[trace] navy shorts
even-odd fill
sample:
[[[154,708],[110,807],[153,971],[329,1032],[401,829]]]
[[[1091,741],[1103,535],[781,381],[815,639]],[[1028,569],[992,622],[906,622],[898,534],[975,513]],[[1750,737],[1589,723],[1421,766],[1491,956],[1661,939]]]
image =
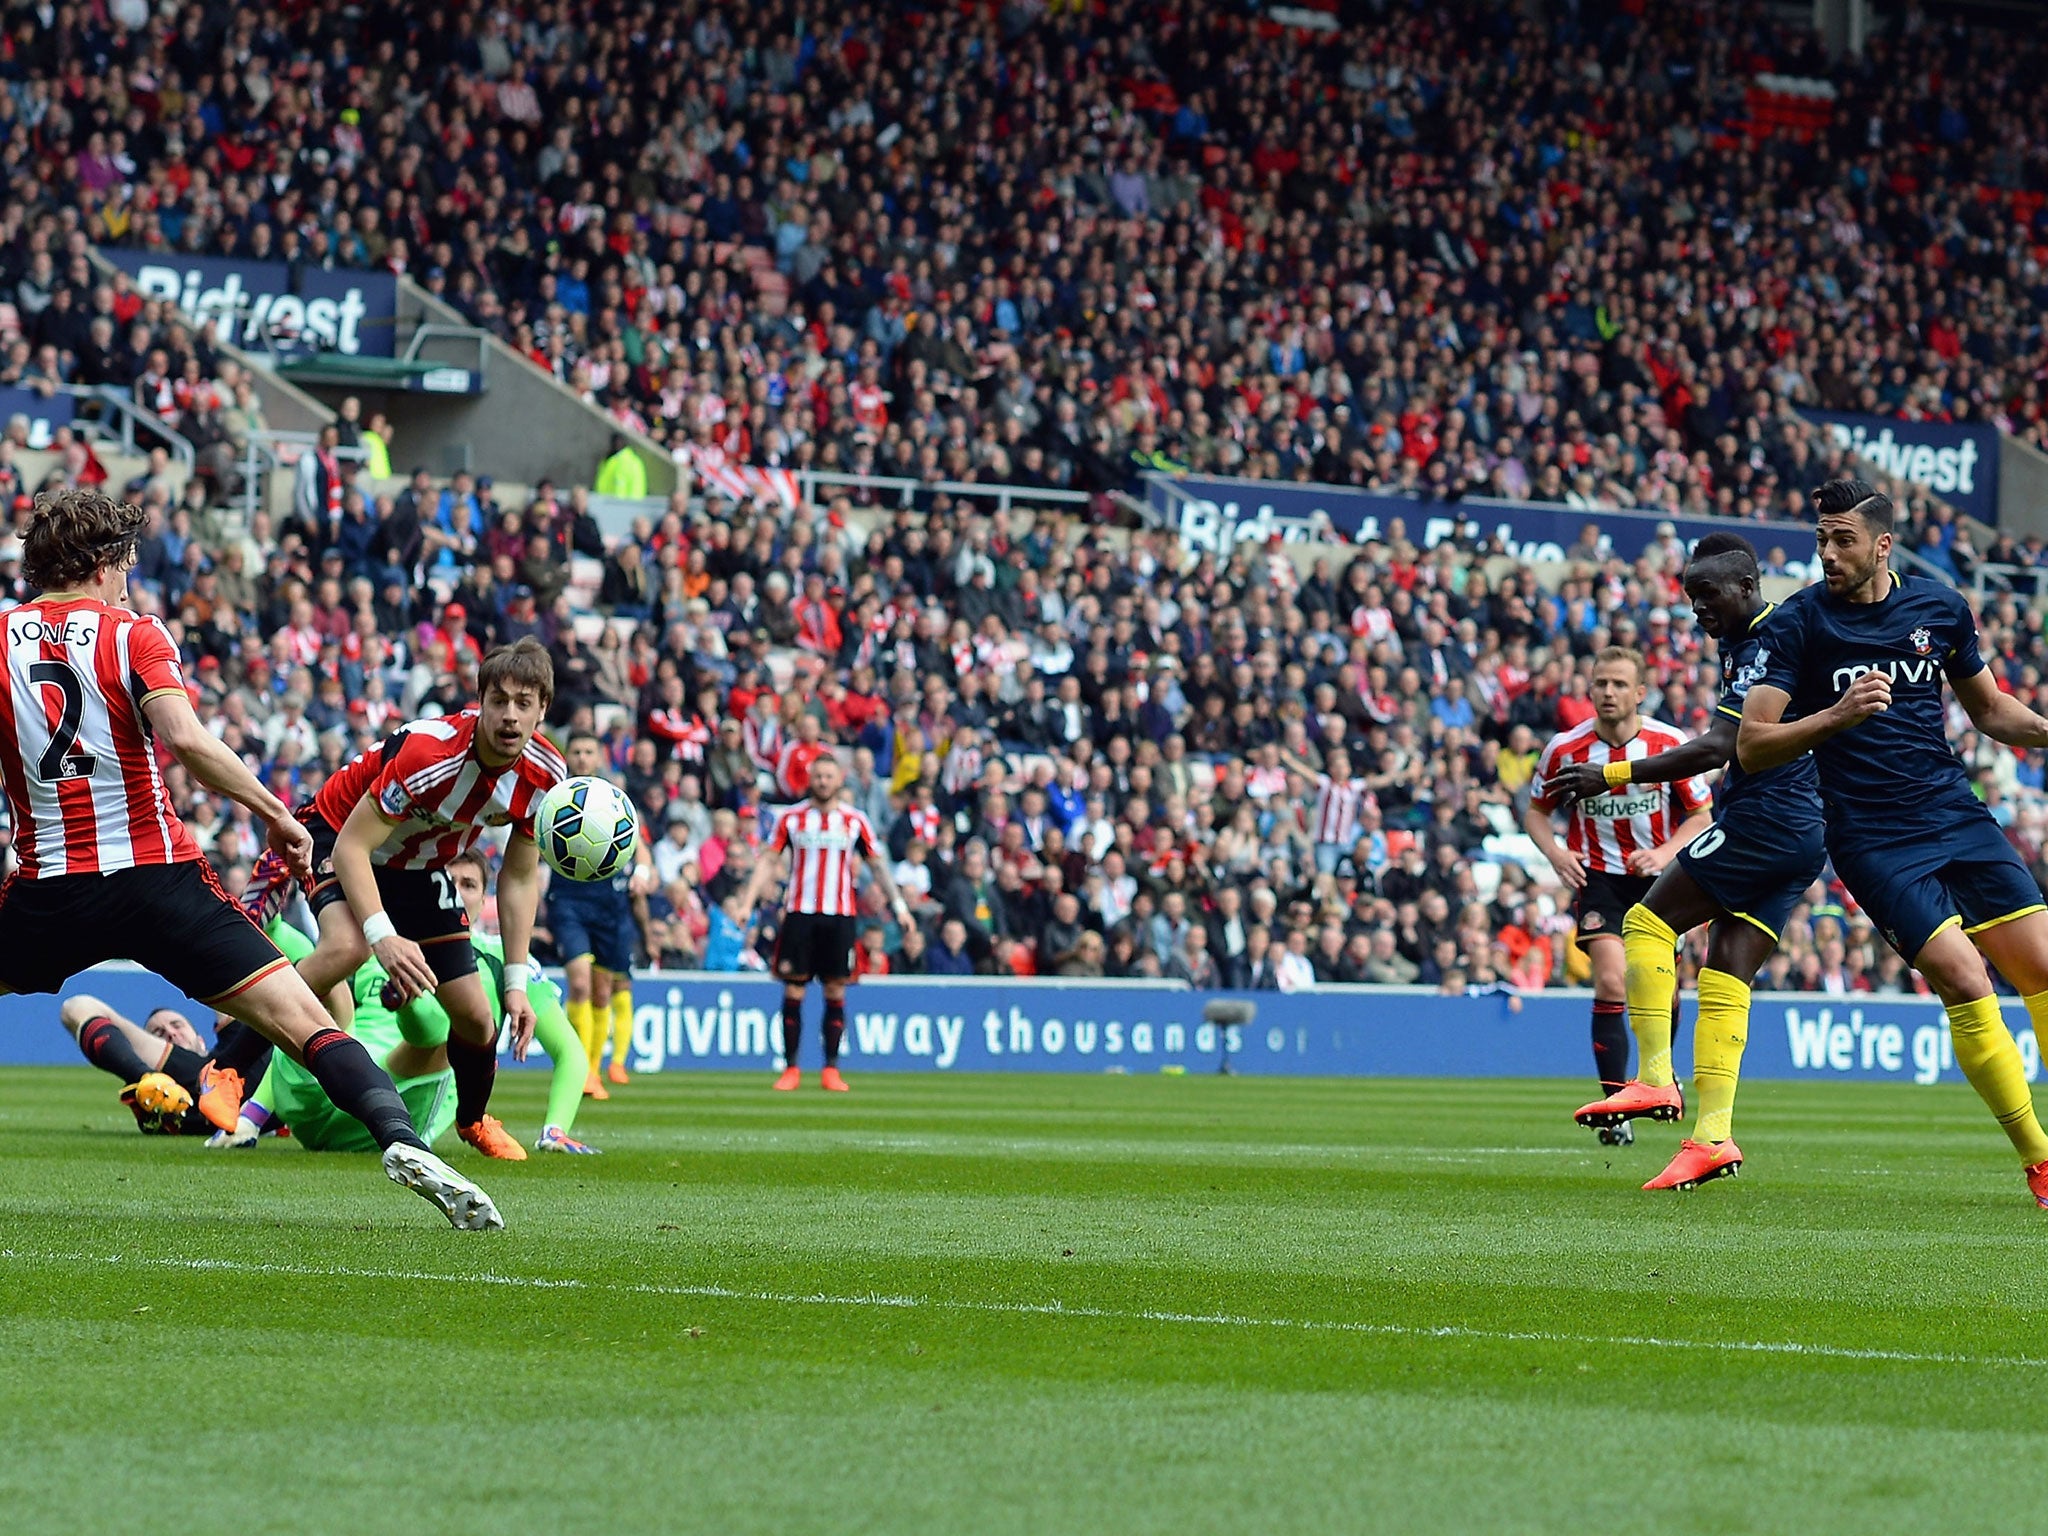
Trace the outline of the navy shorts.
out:
[[[1698,887],[1727,913],[1751,922],[1777,939],[1793,909],[1822,874],[1827,858],[1823,827],[1817,821],[1804,828],[1785,828],[1770,822],[1736,819],[1717,822],[1679,851],[1676,859]]]
[[[549,930],[554,938],[557,954],[566,962],[588,954],[596,967],[616,975],[630,975],[637,933],[630,907],[607,899],[603,904],[559,897],[559,879],[549,896]]]
[[[2042,891],[1989,812],[1965,817],[1936,835],[1898,840],[1880,836],[1863,841],[1838,831],[1830,847],[1836,872],[1889,945],[1910,963],[1938,930],[1958,921],[1969,934],[2044,908]]]

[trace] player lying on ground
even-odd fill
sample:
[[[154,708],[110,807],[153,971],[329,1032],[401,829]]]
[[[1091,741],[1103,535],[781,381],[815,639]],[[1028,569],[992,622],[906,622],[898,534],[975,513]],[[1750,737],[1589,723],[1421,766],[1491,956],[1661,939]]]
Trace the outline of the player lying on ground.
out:
[[[415,1110],[415,1123],[425,1124],[402,1067],[417,1076],[430,1068],[435,1075],[434,1138],[453,1124],[452,1075],[447,1073],[446,1048],[452,1027],[447,1014],[431,993],[402,1003],[380,963],[374,957],[356,972],[352,985],[356,1036],[366,1042],[389,1039],[392,1056],[386,1063]],[[534,1039],[549,1057],[552,1067],[546,1122],[534,1146],[542,1152],[589,1154],[597,1151],[568,1135],[578,1112],[587,1065],[582,1046],[568,1021],[555,988],[545,976],[534,973],[530,993],[536,1020]],[[252,1147],[271,1117],[281,1115],[308,1146],[318,1150],[360,1150],[346,1132],[327,1139],[317,1127],[323,1117],[318,1089],[287,1063],[274,1063],[233,1134],[216,1137],[209,1145]],[[480,929],[488,871],[483,858],[472,850],[459,856],[447,866],[471,921],[470,942],[478,961],[478,977],[494,1010],[501,1006],[504,963],[501,940]],[[296,959],[314,948],[298,931],[280,923],[279,943]],[[428,1096],[424,1085],[416,1091],[423,1102]]]
[[[1579,1109],[1575,1119],[1586,1125],[1620,1125],[1638,1116],[1676,1120],[1685,1108],[1671,1067],[1678,936],[1708,923],[1707,963],[1699,974],[1695,1048],[1696,1125],[1668,1167],[1643,1187],[1685,1189],[1738,1170],[1743,1156],[1732,1138],[1732,1112],[1747,1027],[1750,983],[1770,957],[1787,916],[1822,872],[1826,856],[1816,774],[1810,757],[1749,775],[1734,761],[1743,700],[1762,672],[1760,628],[1773,610],[1759,592],[1760,571],[1753,547],[1737,533],[1712,533],[1698,542],[1682,577],[1699,626],[1720,645],[1721,694],[1712,727],[1688,742],[1644,759],[1575,765],[1559,770],[1554,790],[1569,800],[1623,792],[1629,784],[1682,781],[1726,766],[1713,826],[1684,846],[1622,922],[1629,1022],[1637,1043],[1638,1073],[1620,1091]]]
[[[457,1227],[503,1226],[487,1195],[432,1154],[416,1133],[389,1076],[336,1025],[298,973],[225,894],[166,794],[156,755],[161,744],[199,784],[244,806],[266,830],[268,844],[301,876],[310,872],[310,836],[236,755],[200,724],[187,694],[175,645],[163,623],[121,606],[146,517],[140,509],[90,491],[67,491],[41,497],[24,534],[22,573],[43,595],[0,615],[5,675],[0,678],[0,769],[10,806],[19,870],[0,890],[0,991],[55,992],[74,974],[109,959],[132,959],[258,1031],[308,1068],[334,1101],[370,1129],[390,1178],[431,1199]]]
[[[491,651],[479,671],[480,704],[452,716],[413,722],[330,777],[303,816],[312,838],[313,882],[309,900],[320,930],[317,946],[297,967],[316,995],[328,995],[374,953],[406,1001],[432,992],[450,1019],[447,1053],[456,1084],[456,1126],[461,1139],[487,1156],[523,1161],[526,1151],[487,1110],[496,1071],[497,1017],[478,978],[468,918],[447,866],[489,828],[511,827],[498,881],[498,911],[505,953],[503,1010],[519,1052],[531,1041],[535,1026],[527,956],[538,900],[538,857],[532,834],[533,809],[546,790],[567,775],[563,759],[536,731],[553,697],[552,667],[546,649],[529,638]]]
[[[651,855],[643,833],[636,845],[632,868],[606,881],[551,880],[547,894],[549,926],[564,967],[568,995],[567,1014],[582,1041],[591,1069],[583,1091],[599,1101],[610,1097],[600,1073],[607,1033],[611,1041],[610,1084],[623,1086],[630,1080],[625,1065],[632,1041],[633,999],[631,969],[636,937],[644,939],[649,922],[645,893],[653,884]],[[570,776],[604,777],[605,755],[600,739],[589,732],[575,732],[568,741],[565,754]]]
[[[65,1001],[60,1017],[92,1063],[124,1079],[122,1101],[131,1106],[144,1130],[170,1134],[203,1134],[213,1127],[190,1106],[198,1089],[203,1045],[187,1021],[172,1009],[158,1009],[140,1029],[93,996],[81,995]],[[451,1128],[453,1120],[453,1081],[446,1060],[448,1017],[431,995],[397,1005],[382,967],[372,958],[352,977],[353,1034],[391,1073],[419,1135],[431,1144]],[[287,1058],[274,1056],[233,1130],[214,1131],[209,1147],[253,1147],[262,1133],[287,1124],[309,1150],[363,1151],[372,1145],[360,1124],[337,1110],[310,1075]],[[593,1152],[567,1135],[580,1101],[585,1059],[550,982],[536,975],[532,994],[538,1023],[535,1038],[554,1062],[548,1123],[537,1145],[541,1151]],[[481,859],[469,853],[450,866],[475,921],[482,912],[485,872]],[[497,939],[477,929],[473,936],[484,984],[496,1004],[502,959]],[[266,931],[286,955],[295,960],[312,951],[312,940],[280,917]]]
[[[913,917],[893,881],[885,854],[864,814],[839,801],[844,773],[836,758],[826,754],[812,763],[806,798],[778,815],[769,850],[751,873],[741,895],[740,910],[750,915],[777,862],[771,855],[787,854],[792,862],[785,899],[786,912],[776,942],[773,967],[784,983],[783,1021],[785,1068],[773,1086],[779,1091],[795,1091],[802,1079],[798,1063],[804,995],[813,976],[824,989],[822,1086],[829,1091],[848,1091],[836,1062],[845,1030],[844,999],[852,968],[856,933],[855,860],[865,859],[901,925],[909,927]]]
[[[1761,631],[1763,674],[1749,687],[1737,743],[1743,769],[1757,773],[1813,752],[1826,819],[1826,845],[1837,874],[1890,945],[1924,976],[1946,1007],[1956,1062],[2012,1140],[2037,1203],[2048,1208],[2048,1139],[2037,1119],[2017,1044],[2004,1023],[1984,960],[2019,990],[2039,1036],[2048,1038],[2048,917],[2039,888],[1972,786],[1946,735],[1943,676],[1979,732],[2014,748],[2048,748],[2048,721],[2001,691],[1981,657],[1975,620],[1960,592],[1932,581],[1898,576],[1888,569],[1894,518],[1893,504],[1862,481],[1837,479],[1814,491],[1817,549],[1826,582],[1794,594],[1767,619]]]
[[[1682,846],[1709,825],[1711,793],[1697,777],[1646,783],[1636,792],[1570,800],[1556,791],[1563,771],[1579,764],[1603,771],[1669,751],[1688,739],[1675,726],[1640,715],[1646,691],[1644,659],[1635,651],[1611,646],[1595,656],[1589,692],[1595,713],[1592,719],[1553,737],[1542,752],[1523,827],[1568,888],[1575,892],[1575,941],[1589,959],[1594,987],[1590,1041],[1602,1097],[1618,1092],[1628,1079],[1629,1035],[1623,924],[1627,911],[1642,899]],[[1633,1139],[1626,1120],[1596,1127],[1602,1143],[1625,1144]],[[1551,817],[1561,809],[1568,815],[1567,840],[1561,847],[1555,839]]]

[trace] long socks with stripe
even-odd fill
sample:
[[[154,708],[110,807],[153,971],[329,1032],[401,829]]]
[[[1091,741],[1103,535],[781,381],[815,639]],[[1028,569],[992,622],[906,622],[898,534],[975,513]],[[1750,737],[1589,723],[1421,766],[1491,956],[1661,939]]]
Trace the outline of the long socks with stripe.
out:
[[[1627,1081],[1630,1047],[1630,1037],[1627,1016],[1629,1007],[1625,1002],[1597,999],[1592,1003],[1591,1040],[1596,1073],[1603,1098],[1619,1091]]]
[[[315,1032],[304,1048],[304,1063],[330,1101],[338,1108],[358,1119],[370,1132],[381,1151],[399,1142],[424,1150],[427,1146],[413,1127],[410,1114],[388,1074],[373,1061],[361,1043],[337,1029],[329,1028]],[[451,1062],[457,1042],[450,1039]]]

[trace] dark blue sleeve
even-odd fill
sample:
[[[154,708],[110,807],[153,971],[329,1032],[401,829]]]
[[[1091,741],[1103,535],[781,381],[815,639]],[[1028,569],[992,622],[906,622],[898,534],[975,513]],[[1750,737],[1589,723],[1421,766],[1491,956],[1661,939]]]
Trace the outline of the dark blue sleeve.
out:
[[[1952,633],[1944,664],[1945,673],[1952,682],[1966,679],[1985,669],[1985,664],[1980,653],[1978,630],[1975,618],[1960,593],[1954,593],[1953,600]]]
[[[1745,699],[1749,687],[1759,683],[1782,690],[1789,696],[1796,696],[1806,647],[1807,611],[1811,605],[1795,597],[1782,605],[1765,622],[1757,633],[1758,653],[1750,668],[1754,675],[1744,690]]]

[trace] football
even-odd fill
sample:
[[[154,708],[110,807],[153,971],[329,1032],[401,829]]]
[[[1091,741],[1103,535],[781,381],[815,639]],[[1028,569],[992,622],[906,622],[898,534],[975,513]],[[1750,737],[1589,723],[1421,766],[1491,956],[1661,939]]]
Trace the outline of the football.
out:
[[[545,793],[535,813],[534,834],[543,857],[551,869],[564,878],[584,882],[608,880],[631,866],[638,829],[636,812],[624,792],[603,778],[569,777]]]

